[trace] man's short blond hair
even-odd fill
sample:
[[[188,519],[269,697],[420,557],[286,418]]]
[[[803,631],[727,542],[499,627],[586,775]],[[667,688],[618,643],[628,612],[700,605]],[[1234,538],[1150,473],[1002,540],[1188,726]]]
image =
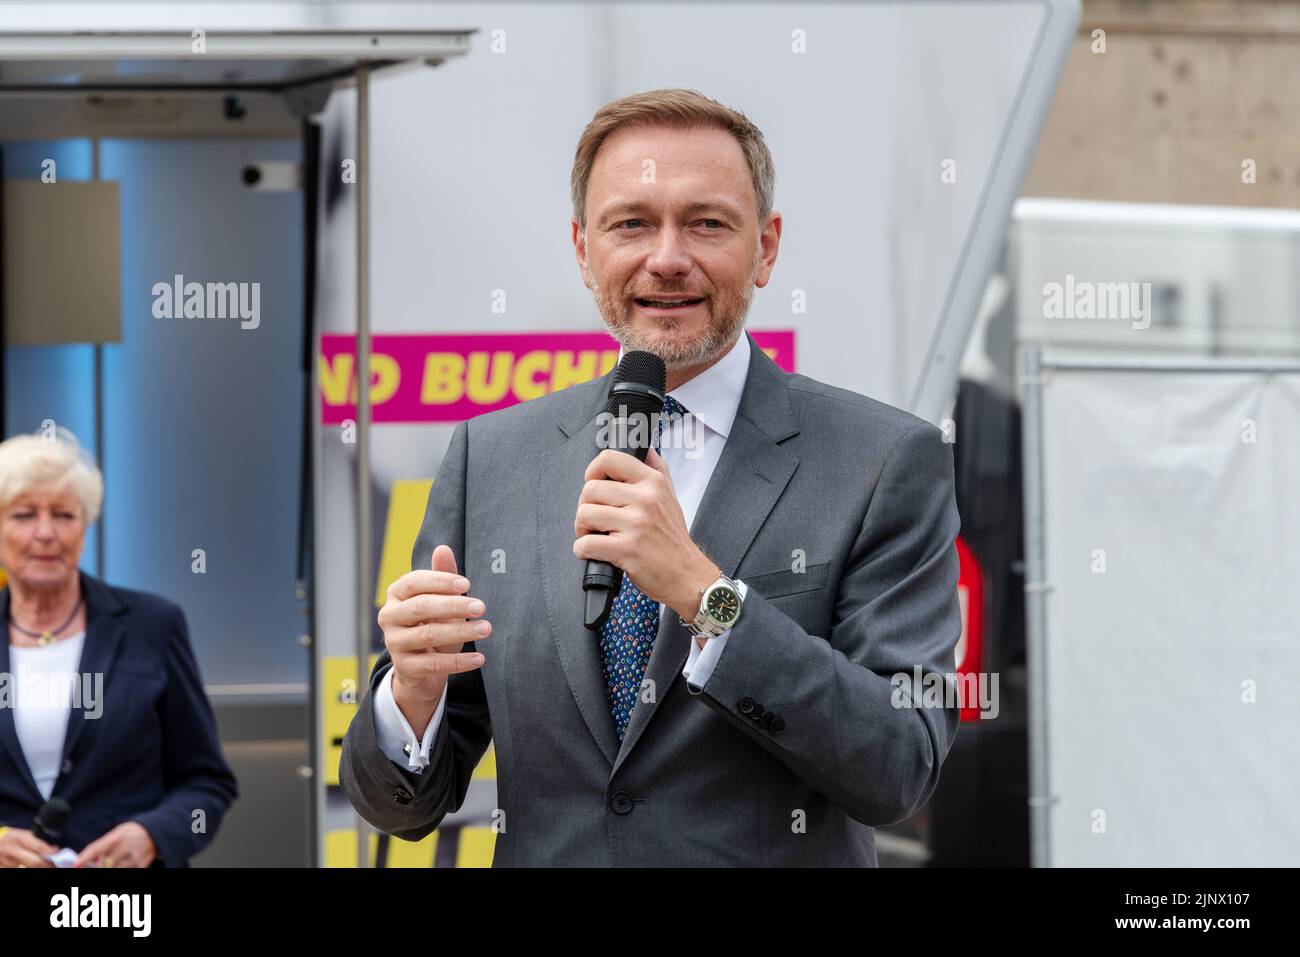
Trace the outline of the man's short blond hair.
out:
[[[80,502],[84,524],[90,526],[99,516],[103,495],[103,478],[90,453],[82,448],[73,434],[64,428],[50,433],[22,434],[0,442],[0,509],[7,509],[16,498],[24,493],[40,488],[56,491],[70,490]]]
[[[600,147],[608,136],[621,128],[633,126],[685,129],[708,127],[721,129],[731,134],[740,145],[749,167],[755,195],[758,226],[760,232],[773,208],[775,171],[771,154],[758,127],[743,115],[693,90],[674,88],[643,92],[612,101],[601,108],[587,125],[578,143],[571,179],[571,188],[574,217],[582,229],[586,230],[586,197],[591,171]]]

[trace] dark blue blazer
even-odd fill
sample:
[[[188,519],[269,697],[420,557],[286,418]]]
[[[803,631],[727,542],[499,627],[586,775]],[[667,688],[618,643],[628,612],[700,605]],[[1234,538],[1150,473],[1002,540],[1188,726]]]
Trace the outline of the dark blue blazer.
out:
[[[72,709],[63,748],[64,761],[50,797],[63,798],[72,808],[60,843],[77,851],[124,821],[138,821],[151,835],[163,866],[180,867],[211,841],[237,790],[234,776],[222,756],[215,723],[190,646],[186,621],[179,606],[156,595],[110,586],[81,571],[87,626],[79,672],[103,675],[99,718],[84,709]],[[11,707],[0,707],[0,824],[28,829],[44,800],[33,779],[17,737]],[[0,643],[0,680],[12,684],[8,638]],[[0,589],[0,616],[8,620],[10,591]]]

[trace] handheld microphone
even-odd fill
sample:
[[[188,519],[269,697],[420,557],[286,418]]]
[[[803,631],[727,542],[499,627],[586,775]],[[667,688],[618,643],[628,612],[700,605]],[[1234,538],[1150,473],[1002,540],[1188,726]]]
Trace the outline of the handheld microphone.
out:
[[[666,366],[660,357],[648,351],[630,351],[625,353],[617,368],[610,388],[605,415],[609,421],[609,447],[628,452],[644,462],[654,441],[653,431],[663,410],[666,381]],[[584,624],[589,630],[598,631],[607,619],[622,584],[623,571],[607,561],[588,560],[583,581],[585,596]]]
[[[33,826],[33,832],[35,836],[49,844],[60,847],[64,824],[70,814],[70,806],[66,801],[60,798],[51,798],[44,803],[35,816]]]

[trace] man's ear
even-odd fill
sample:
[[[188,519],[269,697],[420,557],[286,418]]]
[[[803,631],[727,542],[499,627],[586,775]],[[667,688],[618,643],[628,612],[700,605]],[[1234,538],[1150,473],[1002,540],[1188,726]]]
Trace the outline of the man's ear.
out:
[[[572,239],[575,249],[575,257],[579,265],[584,284],[589,290],[591,287],[591,278],[587,263],[588,260],[585,231],[578,223],[576,219],[571,218]]]

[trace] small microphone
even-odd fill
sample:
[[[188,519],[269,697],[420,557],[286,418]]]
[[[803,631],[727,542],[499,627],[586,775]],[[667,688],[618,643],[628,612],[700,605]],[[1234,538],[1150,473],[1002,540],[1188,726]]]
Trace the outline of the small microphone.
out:
[[[50,845],[61,846],[61,840],[65,823],[70,814],[70,806],[66,801],[60,798],[51,798],[42,805],[34,819],[33,834]]]
[[[653,431],[663,410],[667,368],[660,357],[648,351],[630,351],[625,353],[617,368],[610,388],[605,415],[608,419],[609,447],[630,453],[644,463],[654,440]],[[607,619],[622,584],[623,571],[607,561],[588,560],[583,582],[585,597],[584,624],[590,630],[599,630]]]

